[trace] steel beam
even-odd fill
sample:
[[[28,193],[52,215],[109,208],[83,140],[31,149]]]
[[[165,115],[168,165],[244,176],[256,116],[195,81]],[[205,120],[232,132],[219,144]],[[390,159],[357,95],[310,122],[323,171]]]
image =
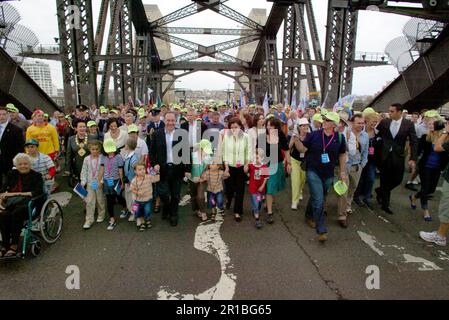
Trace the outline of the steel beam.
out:
[[[161,27],[153,29],[156,32],[171,34],[194,34],[213,35],[240,36],[261,35],[262,32],[258,30],[248,29],[237,29],[215,28],[206,28],[184,27]]]

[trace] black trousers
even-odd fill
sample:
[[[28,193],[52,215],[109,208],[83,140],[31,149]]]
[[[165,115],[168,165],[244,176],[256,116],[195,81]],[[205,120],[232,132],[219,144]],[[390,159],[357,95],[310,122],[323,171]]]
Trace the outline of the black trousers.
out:
[[[420,199],[421,204],[421,208],[424,210],[428,209],[428,204],[429,196],[435,192],[441,173],[439,168],[421,168],[420,170],[421,190],[415,194],[415,198]]]
[[[168,166],[166,173],[163,178],[158,184],[158,192],[163,204],[162,214],[163,218],[169,218],[171,222],[178,222],[178,207],[180,199],[180,195],[182,180],[180,177],[181,167],[176,165]]]
[[[23,204],[15,207],[11,210],[0,212],[0,230],[2,238],[3,246],[8,249],[12,245],[18,245],[19,241],[20,234],[24,224],[24,221],[28,219],[28,204]]]
[[[126,202],[124,198],[120,195],[114,194],[106,194],[106,204],[109,217],[110,218],[114,218],[114,207],[115,203],[119,203],[124,209],[126,206]]]
[[[243,213],[243,204],[245,189],[246,175],[244,172],[244,167],[242,166],[238,168],[229,166],[229,170],[230,176],[225,180],[226,188],[226,195],[228,203],[230,204],[235,195],[234,212],[240,215],[244,214]]]
[[[382,165],[380,169],[380,187],[376,191],[381,195],[383,207],[389,207],[390,203],[391,191],[401,184],[403,179],[405,167],[404,164],[405,159],[401,160],[403,162],[393,161],[391,153],[390,154]]]

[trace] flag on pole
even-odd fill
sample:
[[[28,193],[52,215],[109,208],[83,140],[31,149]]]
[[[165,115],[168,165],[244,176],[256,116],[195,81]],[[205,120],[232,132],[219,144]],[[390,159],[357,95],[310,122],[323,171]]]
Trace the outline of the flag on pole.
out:
[[[284,104],[284,108],[287,108],[288,106],[288,95],[289,94],[285,93]]]
[[[153,90],[151,88],[147,88],[147,92],[148,100],[149,105],[152,100],[152,96]]]
[[[335,103],[333,107],[333,111],[336,112],[340,111],[344,109],[348,110],[352,110],[353,105],[355,101],[355,95],[348,95],[346,96],[341,98]]]
[[[237,105],[235,93],[234,93],[232,101],[232,108],[235,109]]]
[[[264,111],[264,115],[266,116],[268,114],[269,110],[269,105],[268,96],[267,92],[266,92],[262,106]]]
[[[157,107],[160,108],[162,104],[161,98],[160,97],[158,93],[157,98]]]
[[[246,103],[245,94],[243,90],[244,89],[241,89],[240,94],[240,108],[242,108],[246,107]]]
[[[136,97],[136,105],[140,107],[141,105],[142,107],[142,103],[140,99]]]

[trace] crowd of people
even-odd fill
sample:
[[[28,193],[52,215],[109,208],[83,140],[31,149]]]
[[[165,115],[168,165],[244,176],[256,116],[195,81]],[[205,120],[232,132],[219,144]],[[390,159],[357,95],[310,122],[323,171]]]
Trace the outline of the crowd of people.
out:
[[[419,199],[424,221],[432,221],[428,203],[436,189],[442,170],[444,181],[439,214],[441,225],[438,231],[419,234],[425,240],[445,246],[449,225],[449,169],[447,165],[449,146],[447,121],[434,109],[410,114],[399,104],[390,105],[387,113],[379,113],[369,107],[357,112],[347,106],[333,110],[311,106],[303,110],[281,105],[273,106],[269,109],[254,105],[235,109],[223,103],[191,103],[182,105],[133,107],[126,104],[111,108],[80,105],[71,113],[55,112],[50,116],[37,108],[28,121],[12,103],[0,108],[0,183],[6,174],[16,178],[4,181],[0,196],[0,229],[3,241],[2,255],[13,254],[17,247],[19,225],[26,208],[12,209],[12,195],[25,192],[27,196],[41,192],[49,194],[59,189],[54,176],[60,173],[68,178],[72,187],[78,184],[86,189],[84,229],[90,229],[95,222],[102,223],[108,214],[108,231],[118,226],[114,206],[120,206],[120,218],[135,222],[139,230],[150,229],[152,214],[162,211],[162,217],[173,226],[178,225],[178,211],[182,186],[186,183],[193,211],[201,221],[214,220],[226,210],[232,211],[234,220],[239,223],[244,216],[245,193],[248,191],[255,227],[259,229],[274,222],[276,199],[287,186],[286,177],[290,176],[291,209],[296,210],[302,201],[305,206],[305,222],[316,231],[319,242],[327,241],[326,210],[326,197],[333,186],[338,196],[338,209],[335,215],[341,228],[348,228],[348,217],[353,211],[353,204],[374,210],[373,191],[382,210],[388,214],[394,213],[391,203],[391,192],[401,184],[407,168],[410,172],[405,187],[414,191],[409,197],[411,210],[416,210]],[[22,178],[31,171],[39,174],[42,189],[33,189]],[[377,173],[380,178],[380,185],[374,190]],[[307,183],[308,189],[307,203],[304,189]]]

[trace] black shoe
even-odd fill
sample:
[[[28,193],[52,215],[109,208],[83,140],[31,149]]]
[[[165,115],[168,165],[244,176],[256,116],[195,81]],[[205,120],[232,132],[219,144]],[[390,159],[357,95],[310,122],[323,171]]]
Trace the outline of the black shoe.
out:
[[[382,209],[383,211],[391,215],[395,214],[394,213],[389,207],[385,206],[383,206]]]
[[[369,200],[364,199],[363,202],[363,203],[366,207],[372,211],[374,211],[374,208]]]
[[[173,228],[174,227],[178,225],[178,221],[176,220],[170,220],[170,224]]]
[[[413,183],[407,183],[405,186],[405,188],[410,190],[413,191],[417,192],[418,190]]]
[[[361,198],[355,198],[353,199],[354,203],[356,203],[359,207],[363,207],[365,206],[364,203],[359,199]]]

